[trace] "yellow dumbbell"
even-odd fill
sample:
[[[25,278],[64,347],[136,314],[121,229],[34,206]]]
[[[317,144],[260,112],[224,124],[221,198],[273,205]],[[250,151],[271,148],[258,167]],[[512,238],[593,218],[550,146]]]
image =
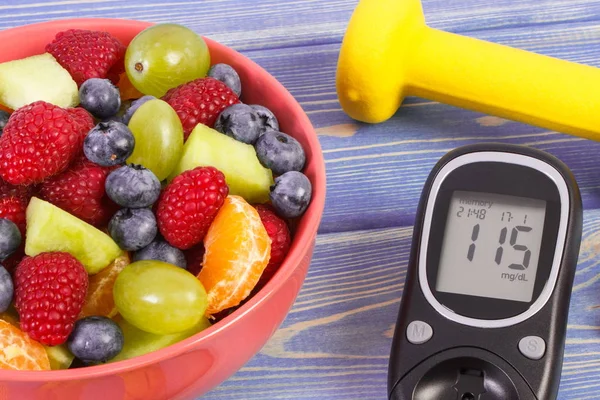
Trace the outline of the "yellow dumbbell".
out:
[[[600,140],[600,69],[438,30],[426,26],[420,0],[361,0],[351,18],[342,45],[338,62],[336,82],[339,100],[343,109],[350,117],[363,122],[378,123],[389,119],[399,108],[405,96],[416,96],[595,140]]]

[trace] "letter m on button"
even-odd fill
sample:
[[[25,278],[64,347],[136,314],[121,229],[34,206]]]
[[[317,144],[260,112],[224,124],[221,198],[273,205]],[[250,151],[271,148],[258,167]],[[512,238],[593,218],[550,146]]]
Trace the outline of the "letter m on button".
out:
[[[408,325],[406,333],[407,339],[410,343],[417,344],[421,344],[426,342],[432,337],[433,333],[432,327],[428,324],[422,321],[413,321]]]
[[[421,339],[422,338],[426,336],[426,326],[422,324],[412,324],[410,336]]]

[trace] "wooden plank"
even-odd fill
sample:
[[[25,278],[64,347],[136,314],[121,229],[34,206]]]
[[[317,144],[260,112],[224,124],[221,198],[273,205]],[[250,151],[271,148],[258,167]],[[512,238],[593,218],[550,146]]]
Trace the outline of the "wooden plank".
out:
[[[385,229],[320,235],[309,274],[296,302],[286,320],[260,353],[235,375],[203,398],[208,400],[227,399],[384,399],[386,392],[387,362],[405,276],[411,241],[412,228]],[[584,213],[584,234],[570,310],[566,351],[559,399],[585,399],[600,398],[600,385],[597,378],[600,367],[600,354],[598,350],[600,305],[599,296],[600,210]]]
[[[163,0],[128,1],[112,0],[55,0],[43,2],[39,0],[4,0],[0,5],[0,29],[31,23],[57,19],[98,16],[164,22],[182,23],[199,32],[240,50],[272,48],[340,42],[350,17],[359,0],[285,0],[253,0],[249,1],[231,0],[176,0],[171,2]],[[454,32],[468,32],[489,29],[517,27],[534,27],[550,24],[597,21],[600,15],[600,2],[596,0],[500,0],[492,2],[485,0],[466,0],[462,1],[424,0],[423,7],[428,23],[434,27]]]
[[[567,0],[503,0],[491,2],[483,0],[453,1],[431,0],[422,2],[427,22],[432,27],[453,32],[471,32],[471,31],[525,27],[536,30],[542,25],[559,25],[565,23],[590,22],[599,20],[600,14],[600,3],[596,0],[571,1]]]
[[[86,17],[101,17],[143,20],[159,23],[168,22],[184,24],[200,33],[238,49],[297,46],[340,41],[349,18],[358,0],[329,0],[325,2],[318,0],[296,0],[290,1],[268,0],[249,1],[229,0],[177,0],[173,1],[157,0],[131,1],[123,2],[119,0],[95,0],[55,1],[41,2],[37,0],[4,0],[0,6],[0,30],[25,24],[58,19]]]

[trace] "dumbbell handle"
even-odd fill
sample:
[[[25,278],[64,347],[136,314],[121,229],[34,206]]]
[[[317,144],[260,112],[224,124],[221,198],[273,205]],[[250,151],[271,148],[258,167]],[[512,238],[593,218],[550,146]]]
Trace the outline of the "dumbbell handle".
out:
[[[415,32],[414,47],[410,53],[411,61],[404,72],[406,76],[405,94],[424,98],[538,126],[555,131],[572,134],[594,140],[600,140],[600,69],[501,45],[425,27]]]

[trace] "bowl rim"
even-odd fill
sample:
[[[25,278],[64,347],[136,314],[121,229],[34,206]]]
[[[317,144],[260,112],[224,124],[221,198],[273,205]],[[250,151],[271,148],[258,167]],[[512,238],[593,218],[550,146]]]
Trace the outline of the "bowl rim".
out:
[[[306,139],[312,151],[312,160],[315,165],[311,204],[303,217],[303,227],[297,231],[294,238],[295,244],[277,272],[257,294],[220,322],[188,338],[159,350],[130,359],[101,365],[73,369],[40,371],[0,370],[0,381],[21,382],[64,381],[96,378],[141,368],[176,356],[188,352],[222,332],[230,330],[232,326],[274,295],[295,272],[303,255],[309,252],[319,227],[325,206],[326,186],[325,163],[319,140],[310,120],[298,102],[283,85],[259,65],[247,57],[231,48],[202,35],[210,48],[218,48],[228,58],[236,57],[252,65],[258,70],[265,82],[277,88],[286,103],[290,103],[292,114],[307,132]],[[144,21],[114,18],[72,18],[29,24],[0,31],[0,39],[6,35],[23,36],[33,35],[37,32],[48,30],[85,29],[108,30],[126,27],[140,31],[157,23]]]

